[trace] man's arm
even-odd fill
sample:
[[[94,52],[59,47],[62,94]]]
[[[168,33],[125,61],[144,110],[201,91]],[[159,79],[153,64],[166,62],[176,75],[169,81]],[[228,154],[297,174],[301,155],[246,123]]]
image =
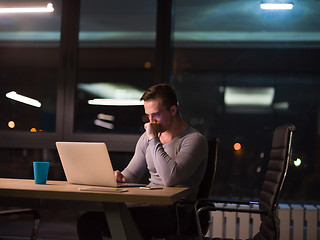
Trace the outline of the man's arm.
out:
[[[136,146],[134,155],[128,165],[121,173],[126,182],[138,182],[144,174],[146,170],[146,161],[145,157],[146,149],[148,142],[145,132],[139,139]]]
[[[175,156],[169,156],[163,147],[159,139],[158,138],[154,138],[149,141],[149,146],[151,149],[155,167],[165,186],[174,186],[180,184],[184,182],[192,176],[196,171],[202,162],[206,159],[208,151],[207,141],[201,134],[197,133],[192,133],[187,136],[182,140],[181,145],[179,150]]]

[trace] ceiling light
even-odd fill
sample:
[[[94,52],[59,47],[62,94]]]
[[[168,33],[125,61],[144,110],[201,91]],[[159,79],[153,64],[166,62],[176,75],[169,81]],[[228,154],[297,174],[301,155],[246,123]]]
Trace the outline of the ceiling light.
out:
[[[261,106],[270,107],[273,101],[274,97],[275,91],[273,87],[260,87],[262,88],[256,87],[249,88],[247,87],[227,87],[226,86],[225,91],[224,101],[227,106]]]
[[[36,107],[41,107],[41,103],[37,100],[24,96],[19,94],[14,91],[12,91],[6,94],[7,99],[8,98],[22,103]]]
[[[78,83],[77,85],[78,89],[95,96],[96,98],[111,99],[139,99],[143,94],[145,92],[135,87],[128,84],[114,83],[107,83],[101,82],[99,83]]]
[[[138,100],[134,99],[92,99],[94,100],[90,100],[87,102],[91,105],[97,105],[114,106],[139,106],[144,104],[143,101]]]
[[[288,3],[282,2],[263,2],[260,4],[260,8],[266,10],[292,10],[293,8],[293,3],[291,2],[286,2]]]
[[[35,4],[27,4],[29,5],[23,4],[20,5],[16,4],[13,5],[11,4],[6,5],[0,4],[0,13],[40,13],[53,12],[54,10],[53,5],[52,3],[48,3],[45,5],[38,3],[39,4],[33,3]]]
[[[97,119],[101,120],[114,121],[115,119],[115,117],[113,115],[100,113],[97,115]]]
[[[102,120],[95,119],[94,121],[94,125],[109,129],[112,129],[110,130],[114,129],[114,124],[102,121]]]

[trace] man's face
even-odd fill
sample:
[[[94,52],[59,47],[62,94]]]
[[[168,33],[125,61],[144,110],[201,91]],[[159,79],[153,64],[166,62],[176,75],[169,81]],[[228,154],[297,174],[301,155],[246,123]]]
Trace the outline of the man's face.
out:
[[[159,124],[162,131],[166,131],[172,123],[174,115],[173,111],[171,111],[171,109],[168,110],[162,105],[160,100],[156,99],[157,100],[149,100],[144,102],[145,113],[148,117],[150,123]]]

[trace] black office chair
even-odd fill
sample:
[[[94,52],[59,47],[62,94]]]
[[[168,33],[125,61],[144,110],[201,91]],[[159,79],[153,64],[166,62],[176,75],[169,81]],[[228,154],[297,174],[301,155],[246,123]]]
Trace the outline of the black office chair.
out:
[[[39,225],[40,221],[40,216],[39,212],[33,209],[12,209],[10,210],[1,210],[0,212],[0,216],[19,215],[32,215],[33,217],[34,223],[33,221],[33,226],[30,239],[32,240],[36,240],[38,236]]]
[[[292,148],[291,150],[293,132],[295,131],[295,125],[284,125],[275,129],[273,136],[272,145],[268,166],[260,195],[259,210],[230,208],[226,207],[215,207],[216,203],[244,204],[251,205],[254,203],[250,202],[224,200],[206,199],[199,199],[195,205],[196,219],[198,231],[200,239],[211,239],[203,237],[205,234],[202,230],[200,218],[200,214],[205,211],[216,211],[239,212],[244,212],[256,214],[260,214],[261,222],[259,232],[252,239],[271,240],[278,240],[280,235],[279,220],[276,214],[276,210],[278,205],[279,197],[287,172],[291,156]]]
[[[216,170],[218,155],[218,145],[220,141],[219,138],[209,138],[207,139],[208,147],[208,159],[207,166],[204,177],[200,184],[198,193],[197,197],[198,199],[202,198],[206,198],[210,197],[212,192],[213,186]]]
[[[198,192],[197,199],[205,198],[209,198],[211,195],[216,171],[218,151],[219,138],[207,138],[208,148],[208,160],[206,170],[203,178],[199,186],[199,190]],[[195,202],[186,200],[182,200],[177,203],[176,208],[178,227],[177,235],[180,236],[180,240],[184,236],[190,237],[199,235],[198,233],[195,221],[187,226],[184,224],[184,220],[188,220],[189,219],[183,219],[187,216],[183,215],[183,209],[188,206],[191,207],[195,204]],[[203,231],[207,230],[209,226],[209,212],[203,213],[200,217],[201,224]],[[196,219],[194,218],[195,214],[194,212],[190,215],[193,216],[192,220]]]

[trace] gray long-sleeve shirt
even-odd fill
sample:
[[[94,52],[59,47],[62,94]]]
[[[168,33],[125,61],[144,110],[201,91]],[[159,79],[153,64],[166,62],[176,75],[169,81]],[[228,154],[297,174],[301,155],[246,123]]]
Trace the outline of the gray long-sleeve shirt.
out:
[[[169,186],[181,186],[190,187],[191,191],[187,199],[194,200],[195,201],[199,185],[204,175],[207,163],[208,151],[207,141],[199,132],[191,127],[188,127],[186,130],[166,144],[161,143],[158,138],[153,138],[149,142],[145,133],[141,136],[137,143],[134,155],[127,167],[122,172],[128,183],[129,182],[137,182],[144,174],[147,168],[150,174],[149,184]]]

